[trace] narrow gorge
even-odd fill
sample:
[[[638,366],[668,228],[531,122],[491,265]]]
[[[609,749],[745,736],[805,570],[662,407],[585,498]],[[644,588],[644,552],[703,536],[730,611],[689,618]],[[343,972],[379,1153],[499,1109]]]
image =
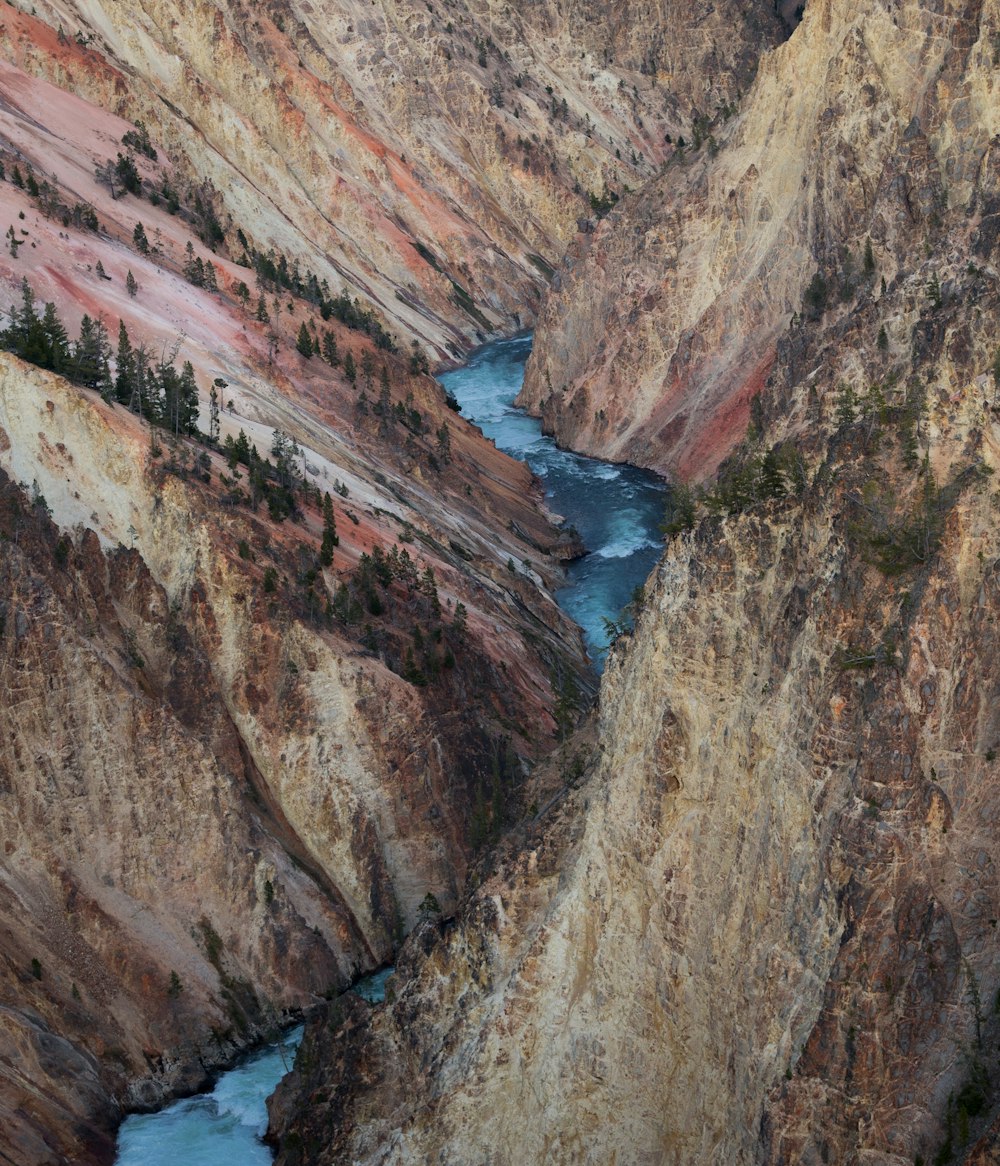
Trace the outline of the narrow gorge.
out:
[[[0,1153],[15,1166],[112,1162],[121,1118],[202,1088],[249,1048],[304,1019],[297,1061],[271,1101],[267,1139],[280,1166],[362,1163],[985,1164],[1000,1155],[999,692],[996,670],[1000,352],[1000,0],[893,0],[609,5],[329,0],[267,4],[46,0],[0,21],[0,305],[0,680]],[[605,459],[587,497],[604,524],[588,564],[554,484],[578,454]],[[608,590],[589,567],[629,551],[649,578]],[[343,990],[392,960],[382,1004]],[[481,409],[481,370],[505,382],[501,407]],[[598,632],[613,640],[597,690]],[[669,475],[669,496],[635,467]],[[616,496],[643,516],[631,530]]]

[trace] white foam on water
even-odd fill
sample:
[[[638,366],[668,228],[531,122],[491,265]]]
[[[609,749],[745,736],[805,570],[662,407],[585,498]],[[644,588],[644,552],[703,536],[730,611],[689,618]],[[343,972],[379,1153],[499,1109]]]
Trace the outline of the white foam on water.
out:
[[[626,559],[643,550],[656,548],[661,545],[659,541],[654,541],[645,536],[624,537],[600,548],[594,552],[597,556],[603,559]]]
[[[302,1038],[303,1026],[299,1025],[274,1043],[254,1053],[237,1066],[220,1076],[211,1092],[175,1102],[154,1114],[129,1116],[119,1130],[116,1166],[268,1166],[273,1161],[270,1149],[261,1140],[268,1125],[266,1101],[284,1075],[292,1068],[296,1049]],[[386,982],[395,969],[389,966],[359,981],[354,990],[374,1004],[384,1000]]]
[[[591,472],[591,476],[603,481],[611,481],[618,480],[621,476],[621,470],[616,466],[609,463],[603,463],[597,462]]]
[[[299,1026],[280,1041],[254,1054],[245,1062],[221,1076],[211,1092],[173,1103],[155,1114],[130,1116],[119,1130],[117,1166],[225,1166],[268,1166],[272,1161],[271,1150],[260,1141],[267,1127],[266,1100],[292,1064],[303,1029]]]

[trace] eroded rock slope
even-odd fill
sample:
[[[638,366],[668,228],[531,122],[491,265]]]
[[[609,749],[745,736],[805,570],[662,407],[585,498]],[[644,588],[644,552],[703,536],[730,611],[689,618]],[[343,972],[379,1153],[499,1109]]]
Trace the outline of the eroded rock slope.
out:
[[[419,350],[400,353],[368,317],[324,315],[299,287],[259,281],[252,301],[235,289],[248,270],[206,249],[191,211],[99,186],[93,169],[131,125],[7,62],[0,68],[1,210],[11,223],[0,265],[8,320],[51,311],[76,346],[85,317],[119,338],[102,394],[5,353],[0,358],[0,469],[4,474],[2,525],[2,836],[0,1121],[4,1154],[17,1163],[110,1161],[114,1126],[126,1111],[192,1087],[249,1042],[391,956],[428,893],[447,907],[457,897],[469,859],[519,813],[525,769],[544,752],[589,685],[580,637],[551,598],[572,544],[542,510],[538,485],[451,410]],[[138,353],[148,373],[189,360],[201,426],[190,437],[139,418]],[[179,181],[179,165],[161,149],[140,161],[143,192]],[[263,465],[284,449],[284,487]],[[326,353],[303,353],[302,330]],[[322,549],[328,524],[337,536],[326,561]],[[114,387],[127,364],[133,390]]]
[[[130,120],[142,119],[158,141],[184,162],[186,178],[212,185],[229,249],[240,254],[226,216],[261,248],[292,252],[302,265],[374,306],[408,340],[415,335],[446,357],[496,329],[510,330],[532,324],[547,277],[594,197],[640,185],[668,152],[664,136],[688,133],[692,118],[733,102],[752,77],[759,54],[786,34],[769,3],[594,5],[417,4],[407,0],[373,4],[344,0],[302,4],[75,2],[55,1],[31,8],[38,20],[12,9],[3,25],[4,56]]]
[[[827,303],[853,298],[865,273],[866,247],[886,282],[917,267],[928,248],[948,248],[941,231],[948,212],[974,206],[985,163],[999,128],[996,71],[997,7],[992,3],[847,3],[812,1],[792,39],[764,58],[757,81],[734,120],[703,139],[699,149],[676,150],[664,174],[621,203],[593,234],[578,239],[540,322],[522,399],[561,440],[578,449],[658,468],[690,480],[710,475],[745,432],[752,400],[762,392],[775,359],[776,345],[794,317],[817,315]]]

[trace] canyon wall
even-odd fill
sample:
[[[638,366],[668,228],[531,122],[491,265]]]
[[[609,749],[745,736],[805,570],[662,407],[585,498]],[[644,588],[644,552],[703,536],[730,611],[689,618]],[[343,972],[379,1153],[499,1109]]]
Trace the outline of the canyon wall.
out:
[[[600,4],[502,6],[480,1],[448,8],[395,0],[375,5],[345,0],[249,7],[243,4],[51,0],[24,14],[12,9],[4,22],[2,45],[7,59],[130,120],[143,119],[157,144],[182,161],[185,180],[211,184],[232,255],[240,255],[233,234],[238,227],[264,251],[271,245],[375,308],[407,344],[415,335],[446,359],[498,330],[531,327],[550,271],[594,197],[642,184],[666,156],[665,134],[686,132],[694,113],[732,102],[752,77],[760,53],[785,35],[769,4],[628,5],[609,15]]]
[[[798,354],[830,362],[814,395],[814,423],[835,431],[829,439],[797,439],[808,477],[792,499],[752,504],[742,516],[707,518],[674,539],[650,580],[635,631],[613,654],[602,687],[597,739],[587,778],[490,871],[455,924],[414,934],[389,1006],[378,1012],[344,1004],[310,1032],[301,1068],[280,1089],[273,1112],[280,1162],[440,1162],[894,1163],[960,1160],[994,1113],[999,963],[997,688],[992,646],[998,612],[995,469],[1000,435],[991,401],[998,291],[994,277],[977,295],[978,321],[966,317],[967,284],[943,316],[922,309],[923,285],[911,280],[908,306],[934,333],[918,371],[932,385],[921,431],[928,455],[923,476],[901,452],[899,410],[835,428],[838,378],[849,374],[854,352],[821,343]],[[891,541],[924,515],[926,539]],[[809,387],[796,385],[780,411],[789,417]],[[844,337],[863,349],[863,322]]]
[[[753,400],[766,386],[778,342],[795,318],[820,315],[825,305],[853,298],[865,276],[866,247],[887,284],[919,263],[927,248],[948,248],[940,229],[948,211],[974,206],[983,160],[998,129],[995,48],[998,16],[994,3],[849,3],[811,2],[792,39],[764,58],[756,83],[731,123],[704,129],[699,149],[676,150],[663,174],[621,203],[596,230],[575,242],[539,324],[522,400],[561,441],[583,451],[634,462],[698,481],[711,474],[745,432]]]
[[[0,361],[0,467],[30,484],[20,489],[4,477],[2,541],[3,792],[3,1069],[0,1074],[5,1153],[17,1163],[109,1161],[112,1129],[127,1108],[150,1105],[201,1082],[207,1070],[286,1018],[388,959],[429,893],[445,906],[454,901],[475,846],[477,805],[493,798],[493,830],[499,805],[517,805],[523,758],[542,748],[555,697],[542,695],[551,661],[581,659],[573,636],[527,581],[490,595],[491,581],[441,584],[468,601],[471,618],[451,676],[420,689],[392,671],[337,621],[309,619],[287,581],[270,597],[260,581],[267,562],[295,576],[299,540],[222,506],[218,497],[150,457],[150,435],[134,417],[6,355]],[[501,657],[493,639],[500,620],[508,626]]]
[[[996,1153],[1000,958],[998,691],[993,644],[1000,605],[997,577],[1000,189],[992,96],[996,5],[815,5],[788,43],[765,61],[747,111],[768,91],[776,125],[797,108],[795,80],[825,78],[817,124],[855,150],[873,217],[854,220],[851,199],[795,230],[765,217],[739,239],[750,252],[786,230],[789,254],[756,290],[782,295],[782,272],[800,271],[799,297],[818,269],[829,292],[762,338],[760,311],[726,316],[733,353],[766,342],[756,400],[727,431],[689,381],[690,445],[663,446],[661,464],[679,464],[698,439],[718,438],[691,473],[703,473],[730,452],[711,491],[682,496],[663,558],[648,582],[634,633],[618,642],[603,680],[595,739],[582,784],[566,765],[564,795],[507,844],[454,921],[418,928],[404,950],[386,1008],[373,1011],[347,998],[310,1028],[301,1063],[275,1096],[271,1127],[281,1162],[579,1162],[892,1164],[992,1161]],[[628,206],[608,218],[552,303],[581,332],[584,274],[626,282]],[[825,139],[801,171],[761,170],[759,183],[842,190],[857,173]],[[655,311],[605,318],[599,308],[586,334],[638,350]],[[906,120],[889,161],[869,147],[878,133],[897,134],[874,95],[896,92]],[[741,127],[703,171],[707,182],[744,149]],[[930,76],[918,124],[903,79]],[[816,37],[852,46],[826,66]],[[535,387],[551,351],[548,331],[535,362]],[[886,248],[886,240],[920,240],[905,253]],[[619,391],[592,400],[618,409]],[[810,250],[821,228],[830,250]]]
[[[246,268],[206,250],[190,214],[97,184],[93,166],[131,127],[113,115],[5,61],[0,68],[0,207],[12,225],[0,261],[9,321],[35,293],[39,316],[47,302],[75,342],[84,317],[126,332],[151,366],[189,359],[199,398],[201,432],[190,438],[139,420],[107,385],[103,396],[5,354],[0,357],[0,468],[5,474],[0,570],[4,573],[0,777],[4,797],[0,921],[3,1035],[0,1098],[3,1151],[14,1163],[110,1162],[114,1127],[126,1111],[193,1088],[252,1041],[390,957],[429,893],[448,910],[458,897],[470,859],[520,811],[525,771],[546,751],[592,686],[579,634],[552,599],[573,543],[546,515],[537,483],[454,412],[417,357],[380,347],[364,328],[330,318],[292,289],[269,287],[264,321],[233,290]],[[293,512],[272,512],[237,445],[267,457],[294,440]],[[177,180],[178,164],[164,153],[141,162],[145,187]],[[300,329],[333,344],[337,362],[296,350]],[[338,532],[331,563],[321,561],[326,493]],[[212,266],[218,288],[188,278],[194,255]],[[137,218],[149,232],[145,252],[132,237]]]

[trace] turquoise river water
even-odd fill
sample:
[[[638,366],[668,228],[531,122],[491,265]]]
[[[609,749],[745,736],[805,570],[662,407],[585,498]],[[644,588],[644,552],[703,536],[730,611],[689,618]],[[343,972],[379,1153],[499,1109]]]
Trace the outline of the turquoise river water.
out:
[[[500,449],[527,463],[543,482],[549,507],[577,528],[589,553],[569,566],[569,584],[556,595],[561,607],[582,627],[589,653],[599,669],[608,648],[603,619],[616,619],[630,599],[634,588],[645,580],[662,550],[661,528],[666,502],[666,483],[656,475],[631,467],[607,463],[559,449],[552,439],[542,434],[540,423],[512,405],[523,381],[524,365],[531,348],[531,336],[493,343],[479,350],[466,366],[438,378],[462,406],[462,415],[477,425]]]
[[[616,619],[656,562],[661,544],[660,527],[666,500],[666,485],[654,475],[629,467],[609,464],[564,451],[541,432],[540,424],[512,405],[521,386],[532,339],[525,337],[490,344],[477,352],[466,366],[439,378],[462,406],[462,415],[479,426],[500,449],[526,462],[543,482],[549,507],[578,529],[589,554],[569,566],[569,584],[556,595],[561,606],[582,627],[589,653],[600,669],[607,649],[604,617]],[[261,1140],[267,1124],[266,1099],[291,1065],[303,1030],[300,1025],[221,1076],[212,1091],[173,1103],[155,1114],[130,1116],[119,1130],[117,1166],[269,1166],[273,1156]],[[389,968],[360,982],[354,989],[374,1002],[383,1000]]]

